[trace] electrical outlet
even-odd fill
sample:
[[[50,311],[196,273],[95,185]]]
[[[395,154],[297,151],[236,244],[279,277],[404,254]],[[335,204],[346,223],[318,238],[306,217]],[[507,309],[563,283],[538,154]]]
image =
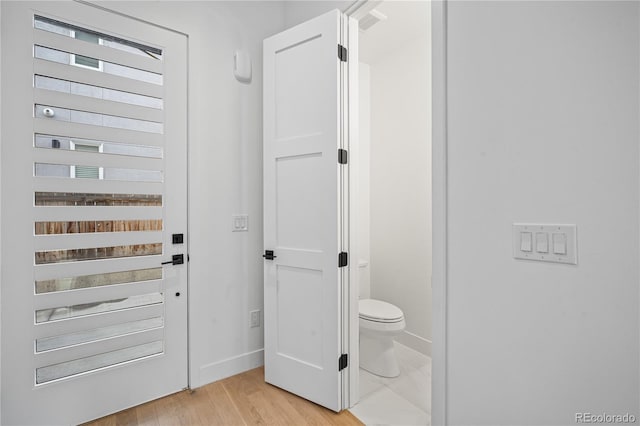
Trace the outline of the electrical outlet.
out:
[[[253,310],[255,311],[250,311],[250,327],[259,327],[260,325],[260,310]]]

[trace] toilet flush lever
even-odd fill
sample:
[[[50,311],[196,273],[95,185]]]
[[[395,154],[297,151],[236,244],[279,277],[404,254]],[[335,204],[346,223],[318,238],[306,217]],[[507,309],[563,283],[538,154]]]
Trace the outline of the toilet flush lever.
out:
[[[267,260],[272,260],[276,258],[277,256],[274,255],[274,251],[272,250],[265,250],[265,254],[261,257],[263,257]]]

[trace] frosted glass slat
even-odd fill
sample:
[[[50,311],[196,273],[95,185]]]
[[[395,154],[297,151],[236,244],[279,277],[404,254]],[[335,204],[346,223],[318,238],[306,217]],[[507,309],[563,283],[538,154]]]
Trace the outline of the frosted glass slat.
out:
[[[36,237],[37,236],[68,235],[101,233],[124,232],[139,232],[161,231],[163,228],[161,219],[132,220],[93,221],[57,221],[35,222],[34,227]]]
[[[163,257],[159,255],[153,256],[107,259],[105,260],[68,263],[36,265],[34,269],[34,280],[45,280],[65,277],[115,272],[126,270],[141,269],[146,269],[158,267],[162,261]]]
[[[40,352],[80,344],[106,339],[156,328],[163,326],[164,322],[162,317],[153,318],[113,325],[95,329],[44,338],[36,340],[36,352]]]
[[[100,247],[110,247],[136,245],[154,244],[163,240],[163,231],[135,231],[133,232],[110,232],[74,234],[48,235],[39,235],[34,237],[34,249],[39,251],[86,249]]]
[[[161,266],[156,268],[129,270],[100,274],[95,274],[46,280],[39,280],[35,281],[35,294],[41,294],[55,292],[107,286],[121,284],[163,279],[163,270]]]
[[[127,193],[123,194],[111,193],[86,193],[64,192],[38,192],[36,191],[34,195],[36,206],[135,206],[162,206],[162,195],[154,194],[133,194]]]
[[[164,329],[158,328],[132,334],[126,335],[100,341],[91,342],[86,344],[62,348],[58,350],[36,353],[34,357],[35,367],[42,367],[87,357],[143,344],[163,339]]]
[[[164,306],[161,304],[135,308],[121,311],[109,312],[91,316],[73,318],[68,320],[36,324],[34,328],[34,339],[38,339],[53,336],[78,332],[118,324],[125,322],[152,318],[155,317],[164,316]]]
[[[162,243],[157,242],[155,243],[137,244],[110,246],[100,246],[85,248],[77,248],[50,250],[39,250],[35,251],[35,265],[55,263],[83,262],[87,261],[126,257],[150,256],[162,254]]]
[[[83,221],[90,220],[142,220],[150,218],[163,218],[163,212],[162,207],[158,206],[125,207],[117,206],[59,206],[47,207],[44,206],[34,209],[34,221],[38,222],[47,221],[64,221],[79,220]]]
[[[114,311],[142,306],[158,304],[163,302],[164,298],[163,294],[159,293],[138,295],[77,305],[63,306],[53,308],[36,310],[35,315],[35,321],[38,323],[53,321],[82,316],[91,315],[104,312]]]
[[[33,310],[45,310],[79,305],[82,306],[92,305],[106,301],[117,300],[149,294],[162,293],[164,289],[162,280],[148,280],[132,283],[128,283],[116,285],[95,287],[58,292],[40,293],[35,296]],[[160,266],[160,262],[157,262],[156,266]]]
[[[145,344],[89,357],[49,366],[41,367],[36,369],[36,384],[40,384],[94,370],[142,358],[163,352],[163,341],[157,341]]]

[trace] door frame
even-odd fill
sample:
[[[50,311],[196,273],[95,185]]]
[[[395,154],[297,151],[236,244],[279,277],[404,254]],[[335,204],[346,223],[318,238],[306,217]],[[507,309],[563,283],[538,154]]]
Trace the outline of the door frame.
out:
[[[433,0],[431,6],[432,64],[432,242],[433,269],[432,274],[432,393],[432,425],[447,425],[447,361],[448,335],[447,331],[448,285],[448,165],[447,72],[447,18],[448,0]]]
[[[342,195],[346,209],[343,223],[346,228],[344,238],[348,239],[346,246],[349,254],[349,258],[346,283],[349,288],[343,290],[343,298],[342,305],[344,322],[342,328],[343,346],[348,354],[348,369],[342,380],[343,409],[349,409],[359,401],[359,320],[358,316],[359,282],[357,226],[353,226],[353,220],[359,216],[357,179],[351,177],[358,176],[358,162],[353,160],[358,158],[359,130],[359,52],[359,28],[358,19],[354,14],[364,4],[374,0],[356,0],[345,13],[347,23],[347,46],[349,58],[346,63],[347,72],[344,78],[347,84],[346,102],[342,105],[347,115],[347,125],[345,130],[348,135],[345,139],[348,156],[348,165],[344,170],[346,176],[343,182]]]
[[[447,0],[431,0],[431,34],[432,100],[432,262],[433,266],[432,277],[432,406],[431,418],[433,425],[445,425],[447,421],[447,289],[448,273],[447,170]],[[349,386],[347,407],[353,407],[359,400],[359,328],[358,305],[359,293],[358,284],[358,266],[357,227],[349,225],[350,255],[351,261],[349,266],[350,286],[348,303],[350,324],[349,331]],[[349,102],[350,159],[349,170],[350,176],[358,176],[358,109],[357,102]],[[345,10],[346,15],[357,19],[379,4],[380,0],[357,0]],[[350,218],[357,218],[358,204],[358,187],[356,179],[349,179],[349,206]],[[357,67],[350,67],[349,99],[358,99]],[[349,45],[350,56],[357,58],[357,45]]]

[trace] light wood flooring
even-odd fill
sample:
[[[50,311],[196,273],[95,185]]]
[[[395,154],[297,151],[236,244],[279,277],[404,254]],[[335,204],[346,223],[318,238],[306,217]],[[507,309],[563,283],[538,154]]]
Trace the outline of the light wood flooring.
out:
[[[190,425],[222,426],[233,425],[291,425],[295,426],[310,425],[362,425],[362,423],[348,411],[336,413],[264,382],[264,368],[260,367],[199,388],[193,392],[186,390],[85,424],[90,426],[150,425],[167,426]]]

